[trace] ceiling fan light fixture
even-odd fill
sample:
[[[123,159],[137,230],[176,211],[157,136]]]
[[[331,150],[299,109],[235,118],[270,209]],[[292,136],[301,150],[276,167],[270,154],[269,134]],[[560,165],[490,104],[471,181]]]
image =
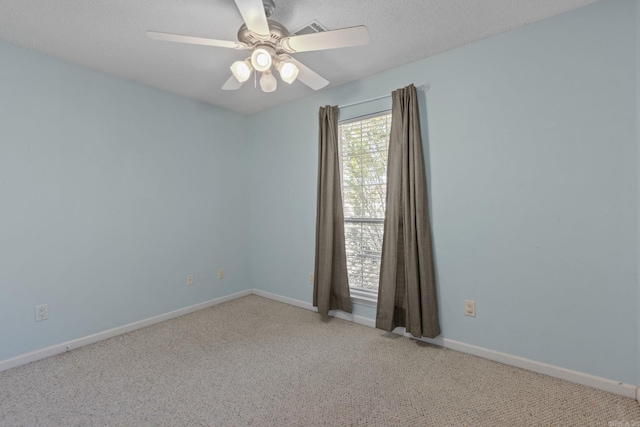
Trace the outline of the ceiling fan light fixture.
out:
[[[242,83],[248,80],[251,74],[252,68],[251,64],[248,59],[243,61],[237,61],[232,64],[230,68],[233,74],[238,81]]]
[[[251,56],[251,63],[254,69],[258,71],[263,72],[269,70],[272,64],[272,58],[271,53],[266,49],[261,47],[254,50]]]
[[[281,79],[285,82],[289,84],[293,83],[296,79],[298,75],[299,71],[298,67],[292,62],[287,60],[279,62],[277,68],[279,72]]]
[[[260,79],[260,86],[263,91],[267,93],[275,91],[277,87],[277,80],[270,71],[264,71]]]

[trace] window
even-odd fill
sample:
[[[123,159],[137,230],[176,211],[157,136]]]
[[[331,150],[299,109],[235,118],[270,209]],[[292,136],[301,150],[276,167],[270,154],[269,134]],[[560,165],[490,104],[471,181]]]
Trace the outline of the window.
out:
[[[340,122],[339,129],[342,163],[342,188],[345,223],[345,241],[349,282],[352,296],[357,300],[373,302],[377,300],[384,222],[386,194],[387,160],[391,121],[391,113],[385,112],[353,120]]]

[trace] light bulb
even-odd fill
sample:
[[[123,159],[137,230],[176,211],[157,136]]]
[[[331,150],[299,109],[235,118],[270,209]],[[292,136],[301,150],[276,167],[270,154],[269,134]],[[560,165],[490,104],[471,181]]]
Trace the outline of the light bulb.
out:
[[[280,76],[284,82],[290,84],[294,82],[298,75],[299,71],[298,67],[292,62],[288,61],[283,61],[278,64],[278,69]]]
[[[277,81],[276,79],[271,72],[267,71],[265,71],[264,73],[263,71],[260,81],[260,85],[262,90],[267,93],[275,91],[277,87]]]
[[[249,79],[252,70],[251,65],[247,59],[243,61],[237,61],[232,64],[230,68],[232,72],[235,77],[240,83],[244,82]]]
[[[272,64],[272,60],[270,52],[263,48],[255,49],[251,56],[251,63],[254,69],[258,71],[263,72],[269,70]]]

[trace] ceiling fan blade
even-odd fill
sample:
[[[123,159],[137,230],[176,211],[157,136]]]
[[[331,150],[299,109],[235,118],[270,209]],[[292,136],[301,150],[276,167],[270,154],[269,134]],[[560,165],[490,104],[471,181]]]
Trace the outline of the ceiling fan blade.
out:
[[[240,88],[243,84],[243,82],[238,81],[233,74],[230,77],[225,83],[222,87],[222,90],[236,90]]]
[[[267,37],[271,36],[262,0],[234,0],[239,10],[248,29],[256,34]]]
[[[190,44],[229,48],[243,50],[250,48],[244,43],[236,41],[228,41],[182,35],[160,32],[148,30],[146,33],[149,38],[156,40],[166,41]]]
[[[323,88],[330,83],[318,74],[300,62],[293,58],[291,58],[290,61],[296,64],[299,70],[299,75],[298,73],[297,79],[308,86],[314,90],[318,90]]]
[[[290,53],[321,50],[364,45],[369,44],[369,33],[366,26],[352,27],[329,31],[282,38],[281,45],[284,50]]]

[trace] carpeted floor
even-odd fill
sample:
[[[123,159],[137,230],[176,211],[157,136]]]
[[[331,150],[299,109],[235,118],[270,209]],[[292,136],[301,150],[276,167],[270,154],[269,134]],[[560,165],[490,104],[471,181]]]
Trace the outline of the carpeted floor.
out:
[[[640,425],[640,405],[634,400],[449,350],[338,319],[323,320],[318,314],[255,296],[248,296],[66,353],[0,373],[0,426],[463,426],[509,426],[562,425],[591,426]]]

